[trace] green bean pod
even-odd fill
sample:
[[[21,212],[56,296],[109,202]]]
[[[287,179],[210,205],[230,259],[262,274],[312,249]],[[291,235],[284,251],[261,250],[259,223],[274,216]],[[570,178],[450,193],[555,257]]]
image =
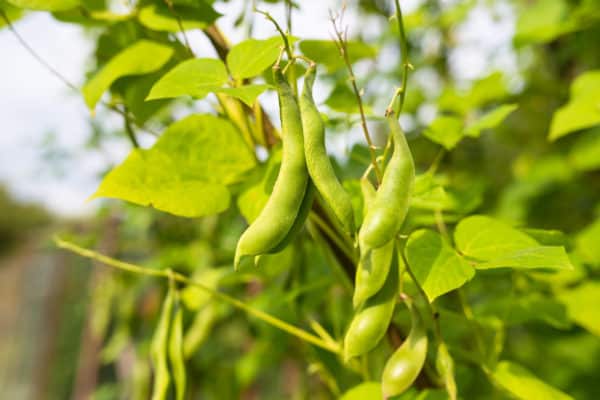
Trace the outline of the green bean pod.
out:
[[[396,252],[393,252],[393,256],[392,267],[389,272],[385,283],[376,295],[368,299],[360,309],[355,314],[346,333],[344,341],[344,358],[348,360],[353,357],[362,355],[373,349],[385,334],[391,320],[396,302],[399,282],[396,256]]]
[[[175,400],[184,400],[186,391],[186,370],[183,349],[183,313],[181,305],[177,304],[174,316],[173,317],[171,330],[169,338],[169,343],[168,352],[176,394]]]
[[[206,340],[210,334],[214,325],[217,321],[219,317],[219,310],[218,305],[213,301],[211,301],[198,311],[190,327],[186,333],[183,340],[183,350],[185,359],[191,358],[194,354]]]
[[[169,333],[171,325],[171,318],[173,310],[173,289],[170,288],[164,301],[158,323],[150,345],[150,356],[154,371],[154,379],[152,395],[152,400],[163,400],[167,398],[170,382],[170,377],[168,365],[168,349]]]
[[[410,149],[396,117],[392,114],[386,118],[388,122],[394,145],[393,153],[384,173],[381,184],[367,213],[359,233],[359,243],[362,255],[368,254],[371,250],[381,247],[394,238],[402,226],[407,213],[414,180],[415,168]]]
[[[313,204],[315,192],[314,185],[309,178],[307,183],[306,192],[304,193],[303,200],[293,225],[281,242],[267,252],[269,254],[281,252],[297,235],[303,227]]]
[[[234,265],[238,267],[243,258],[267,253],[283,240],[294,224],[302,203],[308,180],[308,174],[305,161],[302,125],[299,108],[292,90],[278,66],[274,66],[273,70],[275,83],[277,87],[282,125],[282,139],[283,149],[281,166],[271,195],[258,217],[246,230],[239,239],[236,250]]]
[[[415,306],[408,302],[407,303],[411,311],[412,326],[408,336],[402,344],[392,355],[387,361],[382,376],[382,389],[384,398],[400,395],[412,385],[423,367],[426,358],[428,341],[427,334],[421,318]]]
[[[308,171],[319,193],[347,233],[353,236],[355,232],[354,214],[350,195],[346,192],[337,177],[327,153],[325,145],[325,128],[320,114],[313,99],[312,90],[316,75],[316,66],[312,63],[305,73],[303,90],[299,100],[304,136],[304,149]]]
[[[392,254],[394,250],[394,240],[379,248],[375,249],[359,261],[355,277],[355,285],[353,299],[353,303],[354,307],[358,307],[368,298],[376,294],[384,284],[389,271],[392,260]],[[365,213],[375,196],[375,190],[370,182],[366,177],[361,180],[361,189],[363,197]]]
[[[450,400],[456,400],[457,396],[457,390],[454,373],[454,362],[451,356],[445,343],[444,342],[440,342],[437,353],[435,365],[438,373],[442,379]]]

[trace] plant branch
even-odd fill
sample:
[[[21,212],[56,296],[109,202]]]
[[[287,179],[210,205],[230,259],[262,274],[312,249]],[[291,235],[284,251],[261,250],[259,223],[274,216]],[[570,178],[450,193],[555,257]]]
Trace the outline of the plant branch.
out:
[[[341,354],[340,346],[324,340],[280,319],[262,311],[249,306],[243,302],[233,297],[204,285],[181,274],[168,269],[164,270],[151,269],[134,264],[120,261],[85,248],[83,248],[73,243],[55,237],[54,242],[58,247],[69,251],[84,257],[95,260],[109,266],[125,271],[137,274],[157,277],[165,279],[169,279],[189,285],[197,287],[228,304],[245,312],[306,342],[322,348],[335,354]]]
[[[139,148],[140,146],[134,131],[131,125],[131,123],[127,109],[125,105],[124,107],[124,111],[122,115],[123,115],[124,123],[125,130],[134,148]]]
[[[360,116],[361,116],[361,124],[366,141],[367,142],[374,171],[378,182],[381,182],[382,175],[376,160],[375,146],[372,141],[368,128],[361,94],[356,83],[356,79],[348,53],[347,44],[347,29],[343,33],[340,25],[343,14],[343,10],[339,17],[332,14],[329,16],[334,29],[335,35],[334,42],[345,64],[349,74],[349,79],[358,104]]]
[[[174,6],[172,0],[164,0],[164,1],[172,15],[174,16],[177,22],[180,31],[183,37],[185,46],[191,56],[194,57],[194,54],[191,48],[190,43],[184,28],[181,17],[178,12],[174,9]]]
[[[397,20],[399,32],[400,51],[403,62],[402,65],[403,69],[402,74],[402,80],[401,87],[397,89],[386,111],[386,115],[390,115],[393,111],[398,118],[403,108],[407,86],[408,75],[409,71],[413,68],[408,58],[408,44],[404,27],[402,13],[399,0],[395,0],[396,11],[395,16]],[[398,98],[398,101],[396,105],[396,98]]]

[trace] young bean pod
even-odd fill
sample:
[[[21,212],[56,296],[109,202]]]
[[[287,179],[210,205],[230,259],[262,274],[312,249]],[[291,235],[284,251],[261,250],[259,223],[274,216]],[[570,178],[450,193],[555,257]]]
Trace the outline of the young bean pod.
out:
[[[303,90],[299,100],[304,136],[304,148],[308,171],[319,193],[347,233],[353,236],[355,230],[354,215],[350,195],[346,192],[335,174],[334,170],[326,151],[325,142],[325,128],[320,114],[313,99],[312,90],[316,75],[316,64],[311,64],[305,73]]]
[[[393,353],[386,363],[382,376],[382,389],[384,398],[400,395],[412,385],[423,367],[426,357],[428,340],[425,327],[416,307],[407,301],[407,303],[411,311],[411,316],[412,326],[409,335],[399,348]]]
[[[152,395],[152,400],[163,400],[167,398],[170,382],[170,376],[168,366],[168,344],[174,298],[173,289],[170,288],[164,301],[158,323],[150,345],[150,354],[151,360],[154,370],[154,379]]]
[[[169,338],[169,343],[168,354],[172,372],[176,395],[175,400],[184,400],[186,391],[186,370],[183,349],[183,311],[181,305],[177,301],[175,313],[173,317],[171,330]]]
[[[388,122],[394,145],[393,153],[384,173],[381,184],[367,213],[359,233],[359,244],[361,251],[361,256],[367,255],[371,250],[383,246],[395,237],[402,225],[407,213],[414,180],[415,168],[410,149],[396,117],[392,114],[386,118]]]
[[[354,308],[360,306],[364,301],[378,292],[384,284],[389,271],[392,260],[392,254],[394,250],[394,240],[379,248],[375,249],[359,261],[355,277],[355,285],[353,299]],[[361,191],[363,196],[365,213],[375,196],[375,190],[370,181],[366,177],[361,180]]]
[[[238,267],[243,258],[267,253],[283,240],[294,224],[302,203],[308,180],[308,174],[305,161],[302,125],[299,108],[294,95],[279,66],[275,64],[273,68],[274,80],[277,87],[282,125],[282,136],[283,150],[281,167],[270,197],[258,217],[246,230],[239,239],[236,250],[234,265]]]
[[[442,379],[450,400],[456,400],[457,396],[457,390],[454,373],[454,362],[451,356],[445,343],[444,342],[440,342],[437,353],[435,366],[438,373]]]
[[[378,343],[384,335],[392,318],[399,286],[398,267],[396,252],[393,252],[393,256],[392,267],[389,272],[384,285],[376,295],[368,299],[361,308],[355,314],[346,333],[344,341],[344,358],[348,360],[353,357],[362,355],[373,349]]]

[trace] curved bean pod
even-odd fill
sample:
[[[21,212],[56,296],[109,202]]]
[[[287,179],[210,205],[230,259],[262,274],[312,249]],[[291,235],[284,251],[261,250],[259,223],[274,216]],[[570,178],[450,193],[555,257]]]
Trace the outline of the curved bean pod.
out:
[[[392,259],[392,254],[394,250],[394,239],[383,246],[374,250],[360,260],[356,271],[355,280],[355,285],[353,299],[353,304],[356,308],[368,298],[376,294],[384,284],[389,271]],[[366,177],[361,180],[361,191],[363,195],[365,213],[375,196],[375,190],[370,182]]]
[[[354,215],[350,196],[345,190],[336,176],[325,147],[325,128],[320,114],[313,99],[312,90],[316,75],[316,64],[311,64],[305,73],[303,90],[299,100],[304,136],[304,149],[308,171],[319,193],[347,233],[353,236],[355,230]]]
[[[400,395],[412,385],[423,367],[427,352],[428,339],[423,322],[415,306],[408,302],[407,303],[411,311],[411,316],[412,326],[409,335],[399,348],[391,356],[386,363],[382,376],[382,389],[384,398]]]
[[[415,167],[410,149],[396,117],[393,114],[387,118],[394,144],[393,154],[385,170],[381,184],[367,213],[359,233],[359,243],[362,255],[367,255],[371,250],[383,246],[395,237],[402,225],[407,213],[415,175]]]
[[[391,320],[396,301],[399,283],[397,261],[395,252],[393,252],[393,263],[384,285],[375,296],[368,299],[360,310],[356,312],[350,324],[345,336],[344,343],[344,357],[346,360],[366,353],[374,348],[384,335]]]
[[[168,366],[168,358],[167,360],[168,349],[169,333],[171,325],[171,318],[173,310],[173,289],[170,288],[164,301],[158,323],[150,345],[150,356],[154,371],[154,380],[152,394],[152,400],[163,400],[167,398],[169,386],[171,381]]]
[[[278,66],[274,66],[273,70],[275,83],[277,87],[282,125],[282,136],[283,150],[281,167],[270,197],[258,217],[246,230],[239,239],[236,250],[234,266],[238,267],[243,258],[267,253],[283,240],[295,222],[304,197],[308,180],[304,151],[302,127],[299,108],[292,90]]]

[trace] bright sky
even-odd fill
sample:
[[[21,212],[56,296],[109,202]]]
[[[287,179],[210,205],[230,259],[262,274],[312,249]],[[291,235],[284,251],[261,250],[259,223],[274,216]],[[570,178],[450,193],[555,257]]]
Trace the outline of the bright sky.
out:
[[[41,202],[53,211],[65,215],[79,215],[92,211],[98,202],[85,203],[85,199],[94,192],[104,169],[123,160],[129,150],[129,144],[125,141],[112,138],[104,142],[100,151],[85,150],[84,146],[91,133],[89,113],[80,97],[38,63],[22,46],[8,29],[0,29],[0,47],[3,56],[0,65],[0,119],[4,133],[0,137],[0,180],[19,198]],[[502,5],[496,8],[496,18],[482,8],[475,10],[466,23],[454,32],[462,46],[450,56],[456,75],[465,79],[471,79],[482,75],[493,66],[511,70],[515,70],[515,61],[509,50],[513,26],[509,7]],[[77,26],[55,21],[49,14],[35,12],[15,23],[16,30],[38,54],[70,81],[80,86],[92,52],[92,44]],[[340,1],[332,0],[313,1],[309,10],[302,10],[294,14],[293,33],[300,37],[330,38],[330,26],[328,18],[328,9],[338,9]],[[219,11],[228,13],[218,21],[221,28],[231,26],[241,7],[242,1],[237,0],[219,7]],[[189,37],[196,54],[212,54],[206,39],[200,32],[190,32]],[[267,37],[275,34],[271,24],[256,24],[255,37]],[[102,113],[95,121],[109,127],[119,123],[119,118]],[[276,19],[284,21],[282,8],[268,9]],[[404,1],[405,13],[410,12],[419,1]],[[352,26],[356,19],[350,8],[344,21]],[[242,38],[241,33],[224,31],[234,42]],[[147,138],[142,138],[142,143],[150,143]]]

